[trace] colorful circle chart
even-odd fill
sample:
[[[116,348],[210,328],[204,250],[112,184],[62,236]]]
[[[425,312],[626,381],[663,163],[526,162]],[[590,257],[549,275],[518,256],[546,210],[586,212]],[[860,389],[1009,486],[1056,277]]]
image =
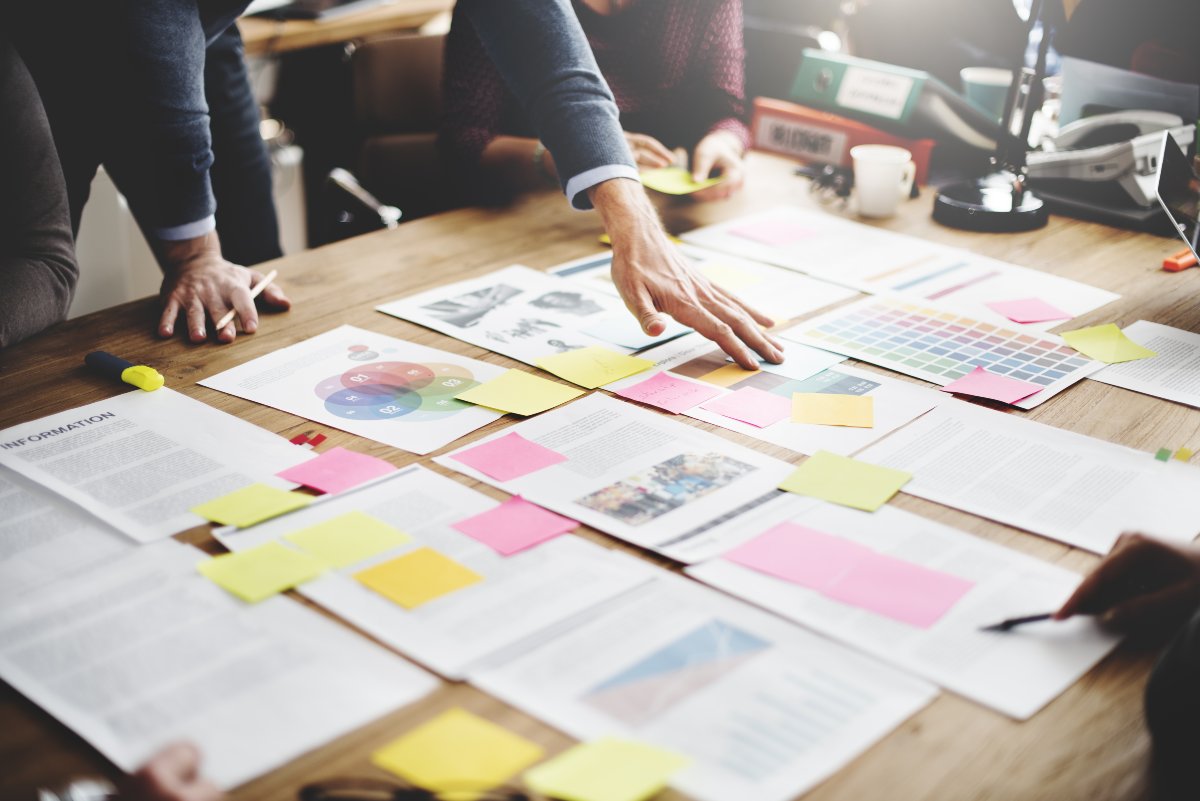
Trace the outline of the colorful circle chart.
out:
[[[458,365],[439,363],[422,364],[418,363],[386,361],[356,367],[319,383],[315,389],[317,396],[323,400],[327,411],[341,418],[356,420],[376,420],[401,419],[407,422],[430,422],[471,406],[453,397],[479,384],[468,369]]]

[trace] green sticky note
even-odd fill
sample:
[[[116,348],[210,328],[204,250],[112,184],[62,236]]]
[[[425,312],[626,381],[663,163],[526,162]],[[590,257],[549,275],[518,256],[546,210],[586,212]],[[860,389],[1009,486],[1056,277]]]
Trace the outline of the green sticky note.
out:
[[[312,496],[278,489],[262,484],[253,484],[192,508],[192,512],[218,524],[245,528],[263,521],[308,505],[313,500]]]
[[[681,167],[666,167],[655,169],[646,170],[640,173],[641,181],[645,187],[658,192],[671,195],[681,195],[690,194],[725,181],[725,176],[712,177],[699,181],[694,180],[690,171]]]
[[[1169,461],[1172,455],[1172,451],[1168,448],[1159,448],[1155,455],[1155,459],[1164,462]]]
[[[527,785],[537,792],[562,801],[642,801],[655,795],[666,786],[671,776],[689,763],[688,759],[672,752],[633,741],[605,738],[576,746],[525,773],[524,778]]]
[[[404,544],[412,539],[409,535],[363,512],[353,511],[289,534],[284,538],[326,565],[336,568],[343,568]]]
[[[583,391],[516,369],[511,369],[499,377],[471,388],[456,396],[459,400],[501,411],[527,416],[536,414],[558,406],[582,395]]]
[[[456,561],[428,547],[422,547],[393,559],[375,565],[354,575],[355,579],[370,589],[407,609],[413,609],[435,599],[483,580],[482,576]]]
[[[1119,327],[1112,323],[1065,332],[1060,335],[1070,346],[1092,359],[1107,363],[1118,363],[1156,356],[1156,352],[1147,349],[1130,340]]]
[[[198,564],[199,573],[244,601],[255,603],[320,575],[326,566],[310,555],[290,549],[277,542],[272,541],[244,551],[217,556]]]
[[[371,758],[374,764],[414,784],[436,792],[450,793],[444,797],[459,801],[477,798],[479,793],[500,785],[539,760],[545,754],[542,748],[498,725],[460,708],[453,708],[417,727],[374,753]]]
[[[780,489],[871,512],[875,511],[889,500],[913,476],[907,472],[879,466],[820,450],[807,460],[780,484]]]
[[[600,346],[590,346],[538,358],[536,366],[589,390],[649,369],[654,363],[646,359],[622,354]]]

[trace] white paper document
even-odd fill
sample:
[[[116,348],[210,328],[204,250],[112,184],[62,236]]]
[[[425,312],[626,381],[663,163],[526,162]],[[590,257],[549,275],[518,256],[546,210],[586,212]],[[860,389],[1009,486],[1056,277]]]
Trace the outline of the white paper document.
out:
[[[776,264],[871,294],[890,294],[916,301],[934,301],[988,323],[1018,327],[1024,331],[1041,332],[1062,324],[1062,320],[1017,325],[988,306],[987,303],[1035,298],[1077,317],[1120,298],[1118,294],[1038,270],[1020,266],[823,213],[788,207],[776,208],[703,228],[682,235],[689,243]]]
[[[778,266],[687,245],[678,248],[699,273],[721,288],[736,295],[743,302],[772,318],[777,324],[800,317],[829,305],[856,297],[858,293],[851,289],[805,276]],[[611,279],[612,251],[570,262],[551,269],[551,273],[569,281],[617,296],[617,290]]]
[[[563,536],[508,557],[450,527],[454,523],[496,508],[497,502],[449,478],[414,465],[376,485],[315,504],[297,513],[244,530],[223,532],[218,539],[233,551],[247,549],[354,511],[365,513],[411,536],[409,542],[299,586],[299,592],[345,620],[450,679],[461,679],[472,662],[648,581],[656,570],[650,564],[572,536]],[[355,573],[422,547],[432,548],[478,574],[483,580],[408,610],[369,589],[353,578]]]
[[[810,455],[822,450],[844,455],[852,454],[939,405],[949,398],[945,394],[918,385],[843,365],[839,365],[822,371],[804,381],[773,384],[780,379],[771,372],[764,371],[745,383],[785,397],[790,401],[793,393],[846,394],[873,398],[874,426],[869,428],[802,423],[793,422],[790,417],[766,427],[754,426],[698,406],[686,411],[686,415],[757,439],[784,447],[801,454]]]
[[[200,381],[200,385],[271,407],[416,454],[427,454],[503,416],[497,412],[454,399],[456,395],[506,372],[501,367],[350,326],[342,326]]]
[[[133,771],[160,748],[179,739],[194,742],[203,755],[205,775],[224,788],[236,786],[431,692],[439,685],[433,677],[333,621],[282,596],[249,607],[198,575],[196,564],[208,557],[191,547],[168,541],[140,548],[99,570],[42,588],[0,608],[0,677],[85,739],[123,770]]]
[[[671,786],[697,801],[781,801],[797,797],[831,775],[935,698],[936,687],[673,574],[665,576],[598,610],[558,636],[528,643],[470,677],[475,685],[581,739],[610,735],[629,737],[675,751],[693,762],[672,779]]]
[[[256,482],[289,488],[295,486],[274,477],[276,473],[316,456],[311,451],[292,445],[288,440],[167,388],[151,392],[134,391],[0,431],[0,463],[28,477],[141,542],[160,539],[207,522],[189,511],[192,507]]]
[[[1092,380],[1200,408],[1200,334],[1142,320],[1123,329],[1125,335],[1136,343],[1155,352],[1156,356],[1110,365],[1089,376]]]
[[[451,284],[378,306],[377,310],[432,329],[452,337],[534,366],[538,358],[590,346],[601,346],[626,354],[690,331],[674,322],[658,337],[647,336],[619,298],[579,283],[566,283],[547,273],[516,265],[476,278]]]
[[[1080,575],[887,505],[872,514],[796,496],[785,523],[802,527],[932,571],[931,587],[941,573],[970,583],[970,587],[933,625],[891,617],[872,607],[824,594],[811,584],[807,586],[722,558],[689,568],[687,572],[702,581],[935,682],[944,687],[1018,719],[1026,719],[1074,683],[1116,646],[1119,638],[1105,633],[1091,618],[1033,624],[1004,633],[984,632],[978,629],[1009,618],[1058,609],[1080,581]],[[820,567],[831,575],[840,569],[832,555]],[[900,590],[885,585],[879,587],[883,601]],[[797,550],[793,559],[811,555]]]
[[[436,458],[436,462],[635,544],[689,564],[721,552],[723,540],[739,531],[742,517],[778,500],[784,493],[776,487],[794,469],[792,465],[694,427],[615,399],[595,393],[573,403],[545,413],[453,453]],[[562,457],[562,461],[509,480],[499,480],[455,458],[481,445],[513,433]]]
[[[0,467],[0,607],[31,590],[118,556],[135,547],[133,543],[114,529],[76,506],[8,468]]]
[[[943,405],[858,455],[865,461],[914,473],[914,478],[902,488],[904,492],[1102,554],[1109,552],[1122,531],[1136,531],[1179,542],[1191,542],[1200,530],[1200,470],[1179,461],[1161,463],[1146,453],[957,400]]]

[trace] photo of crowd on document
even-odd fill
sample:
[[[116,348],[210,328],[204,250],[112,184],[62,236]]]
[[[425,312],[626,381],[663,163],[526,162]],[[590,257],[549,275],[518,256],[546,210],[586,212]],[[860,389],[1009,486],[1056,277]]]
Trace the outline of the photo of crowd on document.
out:
[[[629,526],[642,525],[714,492],[758,468],[717,453],[694,454],[684,453],[673,457],[646,470],[603,488],[575,501],[585,507],[612,517]]]

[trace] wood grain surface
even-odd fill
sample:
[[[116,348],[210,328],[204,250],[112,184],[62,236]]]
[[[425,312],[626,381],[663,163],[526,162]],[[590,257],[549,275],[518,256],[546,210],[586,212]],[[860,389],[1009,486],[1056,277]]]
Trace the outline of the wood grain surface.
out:
[[[517,263],[540,269],[600,251],[598,216],[572,211],[558,193],[527,197],[510,208],[458,210],[273,262],[295,306],[289,313],[264,316],[259,332],[227,346],[159,340],[154,334],[159,302],[153,297],[69,321],[22,345],[0,352],[0,428],[117,394],[122,388],[83,370],[82,356],[98,348],[159,368],[172,388],[287,437],[314,427],[329,435],[329,445],[348,445],[403,465],[418,461],[498,499],[502,493],[412,455],[193,384],[202,378],[346,323],[504,366],[516,366],[510,360],[372,310],[375,304]],[[1122,647],[1032,719],[1021,724],[948,692],[810,794],[812,801],[895,799],[914,801],[1052,800],[1133,801],[1146,798],[1144,775],[1148,742],[1142,719],[1142,691],[1154,654]],[[927,190],[882,226],[1086,282],[1122,294],[1122,299],[1068,325],[1147,320],[1200,331],[1200,269],[1170,275],[1159,270],[1160,259],[1178,250],[1178,242],[1058,217],[1040,232],[999,235],[974,234],[940,227],[930,219],[932,192]],[[447,683],[431,697],[328,744],[232,792],[232,798],[253,801],[294,798],[298,787],[326,777],[383,775],[368,760],[370,752],[440,710],[460,704],[558,752],[570,742],[563,734],[466,685]],[[1010,413],[1146,451],[1200,445],[1200,410],[1086,380],[1033,411]],[[114,769],[84,742],[4,684],[0,687],[0,798],[31,798],[35,786],[57,784],[76,774],[112,774]],[[661,205],[664,222],[675,233],[782,202],[813,207],[807,180],[795,177],[786,160],[752,153],[746,190],[730,201],[703,205],[684,200]],[[910,511],[1083,573],[1097,558],[1061,544],[902,494],[893,503]],[[583,528],[579,536],[639,554],[670,568],[668,562]],[[788,451],[715,428],[761,452],[794,459]],[[179,538],[218,551],[204,527]],[[512,424],[506,417],[455,443],[452,448]],[[683,416],[682,424],[714,428]]]

